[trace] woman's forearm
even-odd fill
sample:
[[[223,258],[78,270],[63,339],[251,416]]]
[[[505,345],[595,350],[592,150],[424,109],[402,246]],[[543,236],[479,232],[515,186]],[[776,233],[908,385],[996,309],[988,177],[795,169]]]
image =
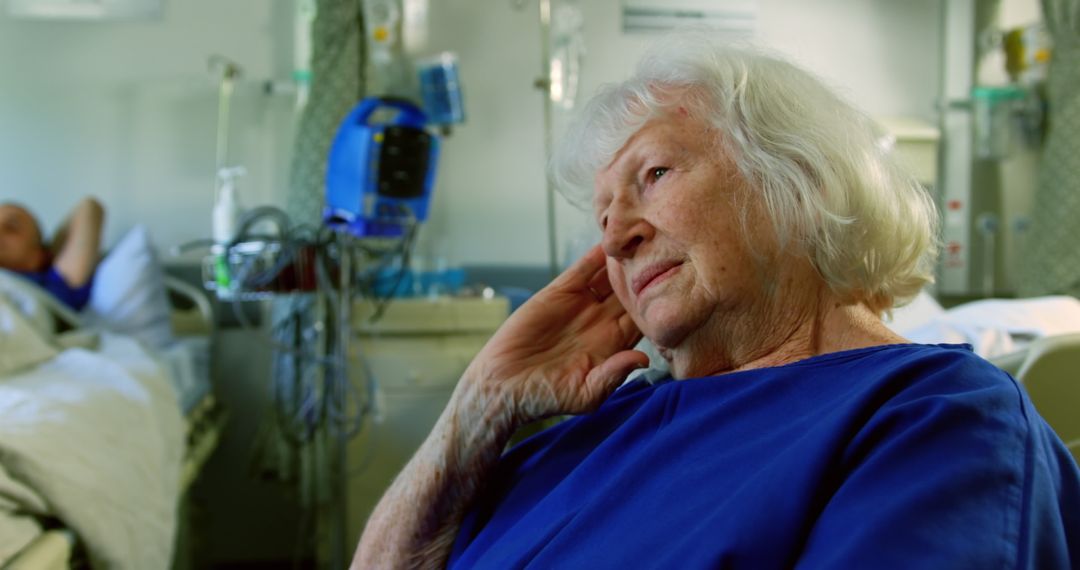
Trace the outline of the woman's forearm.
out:
[[[54,256],[53,265],[59,273],[70,286],[81,287],[92,278],[98,260],[102,228],[104,221],[104,208],[94,198],[85,198],[75,208],[69,218],[58,231],[52,246]]]
[[[388,490],[370,518],[353,561],[353,568],[429,568],[444,567],[463,517],[497,463],[503,449],[516,428],[529,422],[561,414],[580,414],[596,409],[633,369],[647,365],[647,355],[629,349],[642,335],[611,289],[605,267],[606,257],[598,245],[514,312],[485,345],[468,368],[431,434]]]
[[[103,223],[104,209],[94,197],[87,197],[80,200],[56,230],[49,245],[54,256],[59,255],[70,238],[72,224],[95,224],[99,227]]]
[[[463,379],[434,429],[382,498],[368,521],[353,561],[352,568],[444,568],[463,516],[489,473],[497,462],[513,430],[512,414],[499,397],[484,393],[479,384]]]

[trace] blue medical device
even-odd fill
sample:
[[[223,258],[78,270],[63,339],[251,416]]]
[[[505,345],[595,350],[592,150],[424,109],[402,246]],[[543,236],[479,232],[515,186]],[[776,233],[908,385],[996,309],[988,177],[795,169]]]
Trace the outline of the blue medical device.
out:
[[[440,139],[425,129],[427,117],[421,109],[405,99],[371,97],[363,100],[346,116],[338,130],[328,156],[326,179],[326,205],[323,222],[328,226],[361,237],[401,237],[410,225],[426,220],[433,188]],[[382,116],[388,117],[386,122],[372,122]]]

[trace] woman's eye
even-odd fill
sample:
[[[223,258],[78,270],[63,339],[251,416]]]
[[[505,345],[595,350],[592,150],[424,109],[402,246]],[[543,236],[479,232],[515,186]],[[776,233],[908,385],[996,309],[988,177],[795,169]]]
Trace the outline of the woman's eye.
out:
[[[650,169],[649,174],[650,181],[654,182],[658,180],[666,174],[670,170],[666,167],[657,167]]]

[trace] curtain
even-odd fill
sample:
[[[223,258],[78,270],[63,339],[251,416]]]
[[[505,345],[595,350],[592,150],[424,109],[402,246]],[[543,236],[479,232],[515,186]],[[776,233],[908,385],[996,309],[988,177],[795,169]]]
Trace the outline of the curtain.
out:
[[[1053,39],[1054,47],[1047,81],[1048,113],[1048,130],[1033,207],[1031,233],[1025,248],[1026,267],[1020,276],[1018,292],[1021,296],[1056,294],[1080,295],[1080,0],[1041,0],[1045,21]]]
[[[327,155],[340,122],[354,105],[364,96],[366,88],[364,73],[366,62],[366,49],[360,0],[316,0],[317,10],[312,29],[312,79],[308,103],[303,110],[294,146],[286,208],[294,224],[309,224],[316,227],[320,226],[324,197],[324,183]]]

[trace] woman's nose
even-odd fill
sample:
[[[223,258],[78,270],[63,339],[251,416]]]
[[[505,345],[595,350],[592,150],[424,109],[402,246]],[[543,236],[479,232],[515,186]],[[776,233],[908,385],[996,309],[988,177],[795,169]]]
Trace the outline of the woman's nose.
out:
[[[651,225],[641,216],[636,207],[619,203],[612,203],[608,209],[604,225],[602,245],[607,256],[615,258],[625,258],[632,257],[640,245],[652,237],[654,231]]]

